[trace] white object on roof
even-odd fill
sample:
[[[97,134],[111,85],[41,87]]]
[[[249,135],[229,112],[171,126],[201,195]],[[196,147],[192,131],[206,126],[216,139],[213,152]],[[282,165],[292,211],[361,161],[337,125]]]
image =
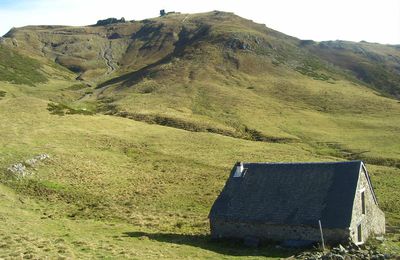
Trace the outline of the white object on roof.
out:
[[[241,163],[237,166],[233,177],[242,177],[242,174],[244,170],[244,167],[242,162],[239,162]]]

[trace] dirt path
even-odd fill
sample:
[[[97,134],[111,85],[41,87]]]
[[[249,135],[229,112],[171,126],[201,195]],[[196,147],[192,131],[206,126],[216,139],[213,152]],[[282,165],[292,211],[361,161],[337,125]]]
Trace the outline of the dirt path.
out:
[[[117,69],[117,68],[113,62],[112,61],[112,55],[111,42],[110,40],[108,47],[104,49],[102,49],[102,56],[105,61],[105,62],[107,66],[107,71],[106,75],[110,74]]]
[[[111,40],[106,47],[101,49],[100,54],[103,59],[107,67],[107,71],[103,77],[104,77],[110,74],[116,70],[117,68],[117,66],[113,63],[113,59],[111,45]],[[95,95],[99,95],[103,93],[106,89],[110,87],[111,86],[105,86],[101,88],[95,90],[95,93],[87,93],[80,97],[78,100],[86,100],[88,99],[95,94]]]
[[[104,60],[107,67],[107,71],[104,76],[106,76],[117,70],[117,66],[113,63],[113,58],[112,54],[111,41],[109,41],[109,43],[107,47],[101,49],[101,55]],[[110,87],[109,85],[101,88],[96,89],[97,96],[103,93],[106,89]],[[91,94],[88,95],[85,95],[81,98],[84,99],[91,96]]]
[[[182,21],[183,24],[189,16],[189,15],[190,14],[186,15],[184,19]]]

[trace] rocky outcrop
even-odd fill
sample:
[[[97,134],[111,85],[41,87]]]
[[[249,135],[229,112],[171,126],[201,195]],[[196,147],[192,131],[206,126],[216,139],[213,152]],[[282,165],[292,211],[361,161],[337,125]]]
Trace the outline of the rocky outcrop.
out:
[[[31,174],[27,171],[27,170],[26,166],[21,163],[16,163],[7,168],[7,171],[13,175],[18,178],[24,177]]]
[[[226,43],[229,48],[234,49],[247,50],[251,48],[249,44],[237,38],[232,38]]]
[[[32,158],[28,159],[23,162],[19,162],[14,164],[7,168],[7,172],[13,177],[19,179],[33,174],[31,170],[34,169],[37,164],[42,161],[49,159],[51,157],[47,154],[40,154]]]
[[[110,34],[107,38],[111,40],[114,39],[118,39],[123,37],[118,33],[114,32],[115,33]]]
[[[102,20],[98,20],[96,24],[96,26],[102,26],[111,24],[120,23],[124,23],[126,22],[124,17],[120,18],[122,19],[113,18],[109,18]]]
[[[13,36],[17,29],[14,27],[13,27],[3,36],[4,38],[11,37]]]
[[[33,167],[39,162],[50,158],[51,157],[47,154],[40,154],[36,156],[25,161],[25,164],[31,167]]]
[[[374,247],[368,246],[359,247],[359,246],[352,244],[345,247],[341,245],[335,247],[328,251],[320,252],[322,251],[314,251],[310,252],[310,251],[300,253],[295,256],[288,258],[289,259],[320,260],[318,259],[325,260],[333,260],[356,259],[372,259],[376,260],[393,259],[397,259],[396,256],[389,254],[385,254],[381,252]]]

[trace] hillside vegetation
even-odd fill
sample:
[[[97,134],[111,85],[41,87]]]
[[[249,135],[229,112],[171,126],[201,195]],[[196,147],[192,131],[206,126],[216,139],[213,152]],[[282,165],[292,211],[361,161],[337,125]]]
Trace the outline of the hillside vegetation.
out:
[[[399,65],[400,61],[400,45],[393,46],[376,44],[365,42],[356,43],[341,41],[331,41],[329,42],[323,42],[316,44],[310,44],[306,47],[308,48],[322,58],[340,67],[348,70],[357,77],[356,78],[364,82],[385,94],[390,95],[399,99],[400,97],[400,69]]]
[[[36,83],[46,82],[46,77],[40,72],[41,67],[39,62],[33,59],[23,56],[16,52],[4,46],[0,45],[0,79],[3,81],[7,81],[18,84],[34,85]]]
[[[15,29],[6,34],[0,46],[0,65],[5,68],[0,76],[0,220],[8,224],[0,226],[0,257],[17,257],[21,256],[87,258],[111,257],[118,258],[201,258],[220,259],[269,257],[274,258],[291,256],[296,252],[267,245],[259,249],[244,248],[235,242],[210,242],[207,215],[212,204],[222,188],[233,164],[237,161],[323,161],[361,159],[366,162],[380,205],[387,217],[388,239],[381,247],[388,252],[399,254],[400,196],[400,104],[398,100],[398,47],[366,43],[329,42],[318,43],[296,39],[234,15],[217,11],[203,14],[174,14],[152,19],[83,27],[47,26],[31,26]],[[32,166],[25,162],[41,153],[51,157]],[[11,172],[7,168],[18,163],[26,166],[25,173]],[[353,50],[361,47],[367,55]]]

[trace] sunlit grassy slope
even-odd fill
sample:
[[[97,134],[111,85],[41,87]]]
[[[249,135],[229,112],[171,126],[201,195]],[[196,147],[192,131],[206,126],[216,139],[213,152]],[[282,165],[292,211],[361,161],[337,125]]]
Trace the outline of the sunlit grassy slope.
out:
[[[29,158],[36,154],[45,152],[51,155],[51,159],[38,166],[32,177],[18,181],[3,177],[3,182],[17,191],[23,202],[18,201],[13,192],[4,188],[5,197],[1,204],[1,215],[8,226],[2,226],[1,233],[6,242],[2,245],[2,256],[14,256],[21,253],[43,256],[54,256],[58,255],[80,257],[111,256],[149,258],[164,256],[169,258],[206,257],[220,258],[235,255],[285,255],[289,252],[275,252],[269,248],[259,252],[238,247],[234,244],[214,244],[205,236],[208,232],[207,217],[209,207],[222,187],[232,162],[240,159],[263,160],[268,153],[271,160],[305,160],[310,159],[302,148],[279,144],[266,145],[261,142],[253,142],[205,133],[194,133],[161,126],[150,125],[126,119],[100,115],[92,116],[75,115],[62,117],[48,114],[46,100],[23,95],[16,86],[2,85],[2,89],[15,96],[1,100],[1,118],[1,164],[3,170],[12,163]],[[26,196],[32,196],[41,202],[37,204]]]
[[[399,253],[400,195],[400,103],[393,98],[383,97],[387,92],[316,56],[305,47],[303,42],[230,14],[213,12],[207,14],[179,15],[103,27],[27,27],[10,32],[5,40],[5,47],[16,53],[1,60],[0,64],[16,64],[11,71],[17,75],[43,75],[45,80],[25,84],[0,77],[0,220],[5,224],[0,227],[0,257],[18,257],[22,255],[82,258],[114,257],[125,258],[211,258],[281,257],[290,256],[293,252],[269,246],[258,249],[246,249],[234,242],[218,243],[210,241],[207,217],[210,207],[222,188],[233,164],[237,161],[317,161],[363,159],[367,164],[380,205],[387,215],[389,239],[383,246],[385,250]],[[11,165],[43,153],[51,155],[49,159],[28,170],[34,174],[21,179],[13,178],[6,169]],[[22,59],[32,62],[32,66],[25,67]],[[115,39],[108,39],[115,32],[121,36]],[[60,64],[76,72],[67,72]]]
[[[329,115],[316,111],[300,111],[297,121],[302,138],[296,142],[286,143],[257,142],[210,133],[195,132],[145,123],[119,117],[100,115],[51,115],[47,109],[48,99],[55,99],[60,87],[67,82],[52,81],[36,88],[34,93],[30,86],[2,84],[0,88],[8,94],[0,100],[1,167],[4,174],[11,164],[28,159],[40,153],[48,153],[52,158],[40,164],[34,169],[29,169],[35,174],[22,180],[17,180],[3,175],[2,182],[13,190],[1,186],[6,196],[0,206],[1,218],[10,225],[2,225],[1,234],[5,240],[1,256],[14,256],[19,253],[47,256],[95,257],[101,256],[151,258],[162,256],[173,258],[186,257],[213,258],[262,255],[281,257],[293,253],[289,251],[281,251],[268,247],[257,250],[245,249],[231,243],[216,244],[209,241],[207,215],[210,207],[223,185],[234,161],[302,161],[343,160],[341,148],[316,142],[327,136],[342,139],[348,149],[367,149],[376,153],[381,158],[397,158],[396,142],[397,116],[387,120],[388,116],[384,111],[374,116],[352,115]],[[389,226],[398,226],[400,209],[398,168],[368,164],[381,207],[386,211]],[[303,115],[314,119],[308,122],[302,119]],[[285,120],[295,120],[288,115]]]
[[[384,93],[400,98],[400,78],[399,74],[400,70],[398,65],[400,60],[400,45],[391,46],[364,42],[357,43],[342,41],[327,41],[329,42],[313,43],[309,42],[305,44],[309,49],[321,57],[336,65],[353,72],[357,78],[378,89],[383,90]]]

